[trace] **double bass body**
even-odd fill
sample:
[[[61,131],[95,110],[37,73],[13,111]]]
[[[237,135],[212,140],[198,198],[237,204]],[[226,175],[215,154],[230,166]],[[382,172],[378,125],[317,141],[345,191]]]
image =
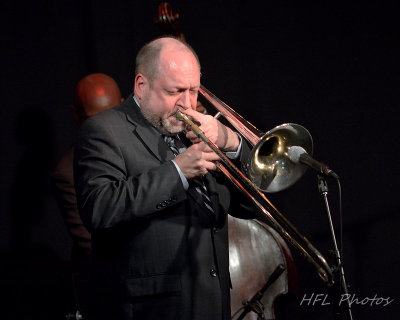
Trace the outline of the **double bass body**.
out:
[[[288,246],[278,233],[267,225],[255,220],[244,220],[228,216],[228,221],[230,265],[230,272],[232,284],[231,295],[231,307],[232,319],[259,319],[258,312],[262,312],[265,319],[275,319],[285,306],[283,302],[297,295],[297,276],[294,262]],[[283,268],[276,279],[271,279],[279,268]],[[255,304],[250,303],[252,299],[259,301]],[[272,283],[267,283],[270,279]],[[266,290],[260,293],[261,290]]]

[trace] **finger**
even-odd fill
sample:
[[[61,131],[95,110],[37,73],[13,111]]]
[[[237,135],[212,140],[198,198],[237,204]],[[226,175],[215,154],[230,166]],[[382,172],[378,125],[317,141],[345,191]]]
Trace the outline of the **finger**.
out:
[[[202,155],[202,159],[206,160],[207,161],[216,161],[221,160],[219,156],[217,155],[219,154],[217,154],[211,150],[209,151],[211,152],[203,152]]]
[[[199,138],[194,138],[189,140],[193,143],[191,144],[198,144],[202,142],[203,141]]]
[[[193,140],[198,139],[199,139],[196,134],[192,131],[188,131],[186,134],[186,138],[192,141],[193,143]]]
[[[200,113],[195,110],[188,108],[186,109],[179,110],[183,113],[189,116],[193,119],[201,123],[201,119],[204,119],[204,114]]]
[[[205,161],[204,164],[203,168],[207,170],[206,171],[204,174],[208,172],[209,171],[216,171],[217,169],[217,167],[215,163],[210,161]]]
[[[212,151],[205,142],[200,139],[201,140],[197,143],[192,145],[191,147],[195,148],[195,149],[200,151],[203,152],[208,152]]]
[[[197,111],[203,114],[207,114],[207,110],[206,109],[198,99],[196,107],[196,111]]]

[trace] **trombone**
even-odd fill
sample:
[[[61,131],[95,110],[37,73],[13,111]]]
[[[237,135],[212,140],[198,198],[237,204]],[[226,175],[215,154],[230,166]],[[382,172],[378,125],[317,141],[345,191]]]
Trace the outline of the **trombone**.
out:
[[[217,167],[253,204],[256,209],[256,218],[262,221],[268,220],[272,227],[285,239],[300,252],[303,257],[315,267],[320,278],[330,287],[334,282],[333,275],[330,267],[323,256],[267,198],[263,192],[276,192],[287,188],[296,182],[307,169],[303,166],[296,164],[289,160],[287,153],[291,146],[301,146],[310,154],[312,154],[312,138],[308,131],[300,125],[289,123],[278,126],[264,134],[203,86],[201,85],[198,92],[218,110],[216,117],[222,114],[230,123],[253,147],[249,159],[244,165],[244,173],[238,169],[222,151],[211,141],[206,137],[199,127],[184,114],[179,111],[176,112],[176,117],[183,122],[221,158],[217,163]]]

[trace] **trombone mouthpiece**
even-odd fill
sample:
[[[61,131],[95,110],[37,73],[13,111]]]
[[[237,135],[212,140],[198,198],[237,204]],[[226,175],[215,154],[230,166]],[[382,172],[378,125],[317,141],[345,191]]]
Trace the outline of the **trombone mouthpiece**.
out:
[[[185,114],[184,114],[178,110],[175,115],[177,119],[183,121],[188,124],[188,121],[190,121],[196,125],[199,126],[201,125],[201,123],[193,119],[189,119],[189,117]]]
[[[185,116],[187,119],[187,116],[186,115],[182,113],[178,110],[175,115],[176,115],[176,117],[177,119],[182,121],[185,120]]]

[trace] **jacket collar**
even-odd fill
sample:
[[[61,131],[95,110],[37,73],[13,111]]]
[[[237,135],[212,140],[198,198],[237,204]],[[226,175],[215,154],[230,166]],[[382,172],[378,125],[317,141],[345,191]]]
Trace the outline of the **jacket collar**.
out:
[[[120,108],[126,115],[126,119],[133,127],[133,132],[146,146],[150,151],[157,158],[161,161],[170,160],[174,158],[172,151],[168,147],[160,133],[145,119],[140,110],[140,108],[135,101],[132,93],[123,103]]]

